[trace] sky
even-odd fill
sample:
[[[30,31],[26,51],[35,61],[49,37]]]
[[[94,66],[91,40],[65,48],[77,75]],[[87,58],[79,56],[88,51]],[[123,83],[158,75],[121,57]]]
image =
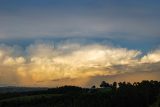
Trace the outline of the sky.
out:
[[[85,87],[89,87],[93,85],[98,85],[101,81],[105,80],[109,82],[120,81],[125,81],[134,82],[144,80],[160,80],[160,29],[160,11],[160,0],[0,0],[0,69],[0,86],[7,86],[11,85],[18,86],[38,86],[53,87],[65,85],[75,85]]]

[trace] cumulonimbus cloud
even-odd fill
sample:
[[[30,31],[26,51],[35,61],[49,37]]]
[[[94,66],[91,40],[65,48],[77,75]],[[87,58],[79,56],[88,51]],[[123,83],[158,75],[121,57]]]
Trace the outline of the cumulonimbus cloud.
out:
[[[0,73],[0,84],[10,84],[27,85],[34,86],[34,84],[44,85],[48,86],[48,83],[57,82],[61,85],[61,80],[67,80],[62,84],[70,84],[75,82],[79,85],[84,85],[84,81],[80,82],[76,80],[81,79],[83,78],[86,82],[89,78],[97,76],[102,76],[122,74],[128,72],[133,72],[146,71],[153,70],[151,65],[155,65],[154,71],[160,69],[156,64],[160,62],[160,50],[158,49],[147,54],[148,55],[140,56],[142,52],[137,50],[131,50],[124,48],[101,44],[95,43],[90,44],[72,43],[60,43],[55,45],[53,42],[37,42],[28,46],[24,49],[19,46],[14,46],[0,45],[0,64],[1,68]],[[75,80],[71,82],[70,80]],[[54,85],[56,84],[51,84]]]

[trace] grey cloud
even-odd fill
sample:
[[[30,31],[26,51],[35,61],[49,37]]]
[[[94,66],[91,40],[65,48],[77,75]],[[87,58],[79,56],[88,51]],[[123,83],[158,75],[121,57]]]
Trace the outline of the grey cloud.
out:
[[[97,7],[93,8],[92,6],[81,8],[83,7],[73,7],[65,9],[65,8],[60,9],[57,7],[49,8],[43,9],[45,8],[37,8],[39,9],[29,8],[25,7],[21,12],[18,11],[13,14],[0,14],[1,22],[0,20],[1,25],[0,36],[2,38],[23,38],[44,37],[100,37],[115,38],[134,39],[138,40],[139,39],[145,39],[159,36],[160,32],[159,31],[159,19],[160,15],[158,11],[152,6],[150,7],[143,4],[133,3],[133,4],[126,2],[127,5],[122,4],[118,5],[112,2],[110,7],[110,2],[105,2],[106,6],[102,3],[99,4],[103,7]],[[126,33],[128,35],[122,35]],[[157,9],[158,8],[156,4]]]

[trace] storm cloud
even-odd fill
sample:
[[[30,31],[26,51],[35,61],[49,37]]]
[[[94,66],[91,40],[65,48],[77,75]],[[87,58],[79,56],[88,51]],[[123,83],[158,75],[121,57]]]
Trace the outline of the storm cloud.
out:
[[[100,80],[117,81],[139,81],[145,79],[152,79],[159,80],[160,48],[159,49],[160,43],[160,11],[160,1],[158,0],[150,1],[152,0],[72,0],[5,0],[0,0],[0,76],[0,86],[6,85],[27,86],[49,86],[72,85],[86,86],[89,84],[97,84]]]
[[[8,46],[4,44],[0,46],[0,59],[1,71],[0,69],[1,84],[11,84],[31,86],[36,86],[34,85],[40,86],[42,85],[47,86],[51,86],[67,84],[73,85],[74,84],[85,86],[89,80],[93,77],[104,76],[111,76],[129,73],[138,72],[159,72],[160,54],[158,49],[149,53],[145,55],[142,55],[142,52],[137,50],[130,50],[126,48],[116,47],[112,45],[100,44],[96,43],[88,44],[74,43],[62,42],[55,44],[51,41],[38,41],[24,48],[17,46]],[[77,81],[82,78],[86,81]],[[5,77],[9,77],[8,79]]]

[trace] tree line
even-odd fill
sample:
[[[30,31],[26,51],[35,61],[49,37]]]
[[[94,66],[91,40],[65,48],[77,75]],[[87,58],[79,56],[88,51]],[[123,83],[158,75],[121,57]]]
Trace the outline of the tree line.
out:
[[[102,81],[99,87],[93,86],[90,88],[84,88],[73,86],[66,86],[54,88],[50,88],[47,90],[42,91],[44,90],[30,92],[16,93],[9,93],[1,94],[0,97],[0,107],[52,107],[151,107],[158,99],[160,92],[160,82],[151,80],[151,81],[146,80],[146,81],[132,83],[128,82],[118,82],[120,83],[115,82],[111,84],[104,81]]]

